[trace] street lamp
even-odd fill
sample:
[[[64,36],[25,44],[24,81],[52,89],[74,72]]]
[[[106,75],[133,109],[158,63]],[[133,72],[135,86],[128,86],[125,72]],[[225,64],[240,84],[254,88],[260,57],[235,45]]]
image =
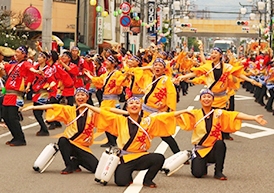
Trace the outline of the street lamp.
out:
[[[254,7],[257,9],[255,10],[259,12],[259,46],[261,43],[261,35],[262,37],[261,30],[262,14],[262,12],[265,8],[265,2],[261,1],[259,1],[258,0],[257,5],[242,5],[239,1],[240,6],[242,6],[242,8],[240,10],[241,14],[243,14],[243,15],[247,13],[247,11],[246,7]],[[256,13],[250,13],[249,18],[251,19],[249,20],[254,20],[256,15],[254,14]],[[250,1],[247,2],[253,2],[252,0]]]

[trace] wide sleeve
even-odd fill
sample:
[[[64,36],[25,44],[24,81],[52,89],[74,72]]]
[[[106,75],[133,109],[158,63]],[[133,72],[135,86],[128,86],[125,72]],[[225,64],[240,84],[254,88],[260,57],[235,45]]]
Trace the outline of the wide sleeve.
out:
[[[202,65],[198,67],[192,67],[191,70],[196,76],[200,76],[205,74],[211,70],[212,68],[211,61],[207,61],[206,64]]]
[[[174,112],[169,112],[171,113],[162,112],[164,113],[152,114],[146,118],[144,119],[148,119],[146,121],[150,122],[149,127],[149,132],[152,137],[156,137],[167,136],[173,135],[175,133],[176,125],[176,120],[174,114]]]
[[[96,119],[94,124],[97,129],[98,132],[102,132],[106,131],[110,133],[115,136],[119,135],[118,134],[119,124],[120,123],[123,116],[115,114],[103,109],[102,108],[99,114],[96,114]]]
[[[192,110],[194,111],[191,111],[191,113],[183,113],[180,115],[176,117],[177,124],[179,125],[182,130],[191,131],[189,130],[194,130],[194,127],[196,123],[196,119],[194,115],[196,110]]]
[[[64,123],[65,124],[67,124],[72,121],[72,119],[76,117],[76,110],[74,106],[64,105],[56,104],[52,104],[53,108],[47,109],[46,112],[46,120],[50,122],[55,121],[60,121]]]
[[[104,84],[104,80],[107,75],[106,73],[104,74],[102,74],[102,75],[98,77],[94,77],[90,80],[92,80],[92,82],[96,88],[101,88],[99,89],[103,88]]]
[[[241,129],[241,125],[242,121],[241,120],[236,118],[239,113],[240,112],[234,111],[230,111],[222,110],[222,113],[220,117],[220,121],[222,128],[221,126],[223,132],[232,133],[230,132],[235,132]]]

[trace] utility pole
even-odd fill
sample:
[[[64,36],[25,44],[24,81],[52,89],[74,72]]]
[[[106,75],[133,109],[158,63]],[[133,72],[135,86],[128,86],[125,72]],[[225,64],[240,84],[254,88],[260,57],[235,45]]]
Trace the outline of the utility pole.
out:
[[[271,50],[272,48],[272,41],[273,29],[273,25],[272,27],[273,23],[272,19],[273,15],[273,0],[270,0],[270,24],[269,35],[269,39],[270,43],[269,43]]]
[[[75,38],[74,39],[75,41],[74,44],[75,42],[74,46],[77,46],[79,33],[79,21],[80,7],[80,0],[76,0],[77,9],[76,14],[76,23]]]
[[[42,26],[42,46],[43,50],[51,50],[52,48],[52,6],[53,0],[44,0],[43,3],[43,9]]]

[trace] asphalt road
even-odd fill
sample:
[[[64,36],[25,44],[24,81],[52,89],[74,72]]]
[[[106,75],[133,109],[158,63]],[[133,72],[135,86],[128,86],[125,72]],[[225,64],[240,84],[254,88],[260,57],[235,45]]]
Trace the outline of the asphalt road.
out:
[[[254,102],[252,95],[241,88],[236,95],[236,110],[250,114],[263,114],[268,123],[265,127],[260,127],[254,122],[244,122],[241,132],[233,133],[234,141],[226,141],[227,151],[224,173],[228,177],[228,181],[220,181],[213,178],[214,170],[214,166],[209,167],[208,175],[204,178],[196,179],[190,174],[190,165],[186,165],[170,177],[160,172],[154,180],[158,187],[154,189],[141,186],[143,173],[134,172],[134,183],[128,187],[119,187],[115,185],[113,179],[105,186],[98,184],[94,181],[94,174],[89,173],[84,168],[82,172],[65,175],[61,175],[60,171],[65,168],[60,153],[58,153],[55,159],[45,172],[41,174],[34,171],[32,168],[34,161],[46,145],[53,142],[57,142],[58,136],[64,129],[60,128],[50,131],[50,137],[36,137],[35,134],[39,128],[31,112],[24,112],[25,119],[22,123],[26,137],[27,142],[27,146],[21,147],[10,147],[5,145],[6,140],[10,140],[11,136],[6,129],[1,128],[0,133],[0,182],[1,180],[0,192],[27,193],[58,193],[62,192],[71,193],[77,192],[90,193],[103,193],[123,192],[134,193],[139,192],[146,193],[150,192],[165,193],[203,193],[201,192],[214,193],[218,192],[227,193],[274,193],[274,156],[273,152],[274,142],[274,116],[258,104]],[[197,99],[201,86],[190,87],[188,96],[183,96],[178,104],[178,109],[191,108],[201,108]],[[182,150],[193,148],[190,142],[191,132],[179,130],[175,138]],[[165,157],[172,155],[170,150],[159,138],[154,138],[150,152],[156,151],[164,153]],[[104,149],[98,146],[106,141],[104,134],[95,133],[95,143],[91,148],[95,156],[99,159]]]

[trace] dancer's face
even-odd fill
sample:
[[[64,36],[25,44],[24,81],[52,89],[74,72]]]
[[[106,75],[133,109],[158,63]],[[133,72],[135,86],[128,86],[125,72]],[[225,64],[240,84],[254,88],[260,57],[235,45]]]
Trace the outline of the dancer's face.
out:
[[[75,101],[77,105],[78,106],[82,104],[85,104],[88,100],[89,97],[86,93],[82,92],[78,92],[75,96]]]
[[[200,98],[201,105],[204,107],[211,107],[213,102],[214,98],[212,95],[208,94],[203,94]]]

